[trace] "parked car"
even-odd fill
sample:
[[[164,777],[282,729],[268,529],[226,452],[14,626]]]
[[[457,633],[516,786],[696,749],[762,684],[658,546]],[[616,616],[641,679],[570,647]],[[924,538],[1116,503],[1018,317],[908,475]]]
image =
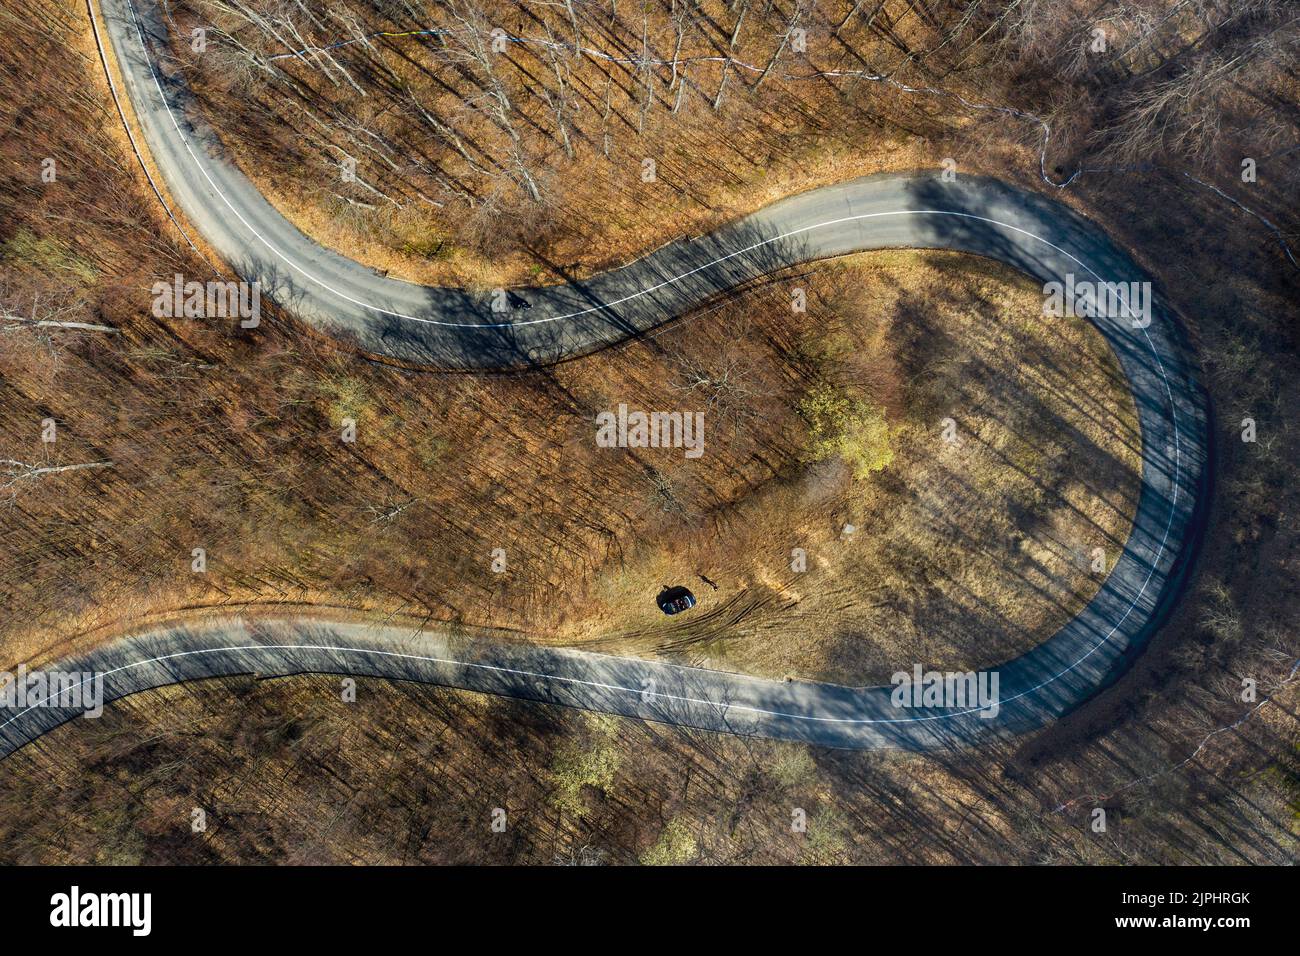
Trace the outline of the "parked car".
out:
[[[658,595],[656,601],[658,606],[666,615],[673,615],[693,608],[696,603],[696,598],[689,589],[683,586],[667,587]]]

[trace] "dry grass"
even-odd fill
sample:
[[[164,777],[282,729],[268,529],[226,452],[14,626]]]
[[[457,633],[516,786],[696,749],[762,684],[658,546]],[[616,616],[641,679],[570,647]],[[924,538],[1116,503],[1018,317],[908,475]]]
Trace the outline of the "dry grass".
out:
[[[965,257],[919,253],[880,253],[818,267],[800,279],[811,297],[807,316],[786,315],[790,278],[756,290],[639,343],[526,377],[413,379],[297,344],[263,354],[235,375],[211,367],[194,383],[147,380],[133,417],[93,402],[78,413],[77,432],[93,445],[118,449],[114,473],[63,482],[58,497],[24,496],[9,561],[43,558],[58,576],[10,576],[7,646],[14,660],[67,647],[76,633],[91,640],[143,617],[188,608],[313,603],[517,631],[531,640],[584,644],[753,670],[855,680],[881,677],[898,658],[988,663],[1033,646],[1072,613],[1098,584],[1076,558],[1099,543],[1123,542],[1133,486],[1132,413],[1103,344],[1087,327],[1043,324],[1038,294],[1000,267]],[[693,410],[698,402],[679,391],[685,355],[707,367],[738,361],[753,394],[734,410],[706,412],[706,454],[696,461],[673,449],[613,450],[594,447],[594,411],[626,402],[633,408]],[[800,464],[807,428],[796,412],[800,398],[824,380],[881,402],[901,430],[895,464],[868,481],[854,482],[834,463]],[[53,370],[37,347],[5,356],[6,381],[16,390],[109,388],[101,352],[67,351]],[[661,583],[691,582],[703,604],[679,623],[664,620],[651,601]],[[361,432],[355,448],[336,440],[341,416],[356,417]],[[961,422],[955,447],[938,440],[939,420],[950,415]],[[190,550],[199,545],[209,553],[207,574],[190,573]],[[808,574],[788,572],[794,547],[809,552]],[[493,574],[490,555],[498,546],[508,553],[506,574]],[[65,539],[69,509],[82,531]],[[838,537],[846,521],[861,529],[851,539]],[[931,581],[923,596],[916,591],[915,573]],[[695,579],[700,573],[719,583],[716,593]],[[1062,476],[1090,474],[1089,486]]]
[[[22,154],[63,156],[57,184],[32,184],[17,154],[0,186],[6,215],[1,270],[6,295],[65,294],[80,301],[85,318],[117,327],[119,335],[9,331],[0,358],[0,446],[4,456],[56,464],[109,459],[113,468],[63,474],[25,487],[1,508],[0,637],[9,662],[59,655],[146,619],[187,609],[309,604],[460,626],[500,627],[544,640],[585,643],[598,636],[625,650],[780,672],[796,664],[809,674],[867,675],[890,655],[853,640],[832,653],[825,617],[835,598],[882,584],[836,570],[834,530],[851,516],[862,527],[900,502],[925,503],[903,474],[924,474],[935,445],[923,441],[939,411],[922,400],[947,388],[955,416],[983,428],[971,402],[960,414],[943,366],[930,367],[934,343],[897,335],[915,325],[910,311],[961,312],[985,295],[988,314],[1011,308],[1010,279],[982,263],[913,255],[879,255],[867,269],[826,264],[803,277],[779,277],[742,299],[720,304],[644,341],[540,373],[510,376],[416,375],[360,361],[273,315],[252,335],[201,319],[158,320],[148,313],[150,284],[158,275],[207,273],[170,233],[158,228],[108,102],[92,95],[53,99],[41,88],[19,86],[5,103],[7,120],[26,133]],[[631,454],[594,447],[593,414],[623,401],[647,409],[683,408],[684,355],[703,362],[744,361],[750,395],[709,424],[708,453],[695,463],[670,450]],[[807,432],[795,409],[811,389],[829,379],[877,400],[906,432],[894,472],[856,487],[829,465],[801,466]],[[765,636],[729,647],[700,640],[700,622],[720,600],[695,582],[705,601],[676,648],[651,600],[666,575],[689,579],[714,570],[723,594],[744,594],[734,609]],[[79,8],[50,5],[44,23],[17,27],[32,50],[54,49],[64,37],[83,55],[57,61],[61,85],[73,90],[78,71],[100,69],[83,44],[88,26]],[[813,569],[798,586],[807,618],[785,651],[769,638],[778,607],[791,601],[787,554],[806,545]],[[813,297],[806,317],[788,313],[788,287],[805,282]],[[1036,620],[1006,648],[1028,646],[1051,623]],[[996,346],[971,337],[974,376]],[[40,423],[49,416],[60,423],[57,445],[40,443]],[[727,565],[709,540],[732,543],[745,560]],[[344,414],[360,423],[355,445],[338,440]],[[208,572],[191,573],[191,551],[207,551]],[[506,574],[490,570],[496,547],[509,553]],[[959,521],[977,516],[952,500]],[[681,499],[665,512],[665,492]]]
[[[1136,498],[1139,458],[1135,410],[1112,356],[1096,332],[1081,322],[1044,321],[1039,291],[1001,266],[953,254],[888,252],[857,256],[816,268],[806,279],[817,331],[794,322],[794,345],[820,375],[885,406],[898,431],[895,462],[867,480],[854,480],[841,462],[797,466],[725,510],[697,506],[692,487],[705,479],[693,465],[670,458],[658,467],[681,492],[684,514],[666,513],[672,544],[645,543],[620,566],[600,570],[564,633],[600,648],[637,651],[770,676],[796,675],[851,682],[879,681],[917,661],[929,666],[986,666],[1015,655],[1044,640],[1076,613],[1105,577],[1090,570],[1093,548],[1104,548],[1108,568],[1126,539]],[[746,296],[705,321],[754,322],[760,340],[767,313],[783,307],[786,285]],[[666,619],[644,598],[664,583],[690,583],[702,603],[683,618]],[[697,325],[661,337],[663,347],[698,352]],[[795,547],[807,552],[807,572],[790,570]],[[711,447],[734,440],[725,425],[710,437]],[[942,438],[945,418],[954,419],[956,442]],[[788,429],[805,434],[803,422],[790,421]]]

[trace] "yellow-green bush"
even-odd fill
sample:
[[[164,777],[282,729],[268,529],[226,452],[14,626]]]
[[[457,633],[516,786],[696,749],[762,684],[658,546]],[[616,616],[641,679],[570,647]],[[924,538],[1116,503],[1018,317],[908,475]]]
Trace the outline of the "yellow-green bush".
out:
[[[698,853],[697,842],[684,821],[676,816],[666,826],[655,843],[640,858],[642,864],[649,866],[668,866],[683,865],[694,861]]]
[[[883,409],[869,402],[851,397],[834,386],[823,384],[812,389],[799,403],[798,410],[808,424],[809,434],[804,461],[819,461],[837,456],[849,463],[855,478],[861,479],[888,466],[894,459],[893,439],[898,431],[887,422]]]

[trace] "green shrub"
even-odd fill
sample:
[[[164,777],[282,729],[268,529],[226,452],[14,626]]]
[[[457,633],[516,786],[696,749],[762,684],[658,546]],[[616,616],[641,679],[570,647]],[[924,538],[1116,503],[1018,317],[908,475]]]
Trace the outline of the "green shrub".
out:
[[[808,445],[804,455],[804,461],[815,462],[838,456],[848,463],[856,479],[862,479],[892,463],[894,456],[893,442],[898,430],[890,426],[881,408],[864,400],[853,398],[833,386],[823,384],[812,389],[799,404],[798,409],[809,428]]]
[[[698,852],[697,842],[685,823],[679,818],[675,817],[665,827],[655,844],[646,851],[640,858],[642,864],[649,866],[666,866],[683,865],[694,861]]]
[[[328,405],[328,416],[331,423],[336,428],[342,425],[343,419],[351,419],[359,423],[370,414],[369,390],[363,380],[344,375],[326,378],[320,385],[321,390],[329,400]]]
[[[99,274],[92,263],[75,253],[69,244],[55,237],[39,237],[29,229],[20,228],[11,238],[0,244],[0,258],[32,267],[43,273],[51,276],[60,274],[69,275],[87,285],[95,281]]]
[[[596,735],[591,747],[585,747],[573,742],[568,743],[560,750],[548,774],[551,786],[550,802],[556,809],[581,817],[585,811],[584,789],[588,787],[607,795],[613,791],[617,772],[621,762],[621,754],[616,745],[617,729],[613,722],[595,718],[591,723]]]

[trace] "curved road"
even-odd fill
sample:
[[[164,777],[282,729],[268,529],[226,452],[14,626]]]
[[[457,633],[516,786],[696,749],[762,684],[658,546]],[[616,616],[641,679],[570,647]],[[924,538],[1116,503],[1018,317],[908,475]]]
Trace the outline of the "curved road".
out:
[[[899,709],[890,702],[890,687],[856,688],[800,681],[778,682],[659,662],[367,626],[299,620],[252,623],[235,620],[168,627],[120,638],[60,667],[103,674],[105,700],[174,682],[230,674],[340,673],[406,679],[727,732],[851,747],[933,748],[1032,729],[1070,710],[1116,679],[1148,641],[1176,600],[1200,534],[1208,476],[1208,407],[1183,330],[1156,292],[1149,326],[1139,329],[1129,315],[1094,323],[1112,347],[1135,398],[1142,436],[1142,482],[1131,536],[1100,590],[1079,615],[1045,643],[999,667],[1001,709],[991,718],[967,708]],[[264,292],[316,325],[373,352],[446,367],[487,368],[559,360],[641,333],[748,279],[808,260],[885,247],[947,248],[999,259],[1038,280],[1146,281],[1148,277],[1099,227],[1056,202],[989,179],[966,176],[951,184],[927,174],[870,177],[793,196],[697,240],[675,242],[625,267],[579,283],[520,291],[532,309],[498,316],[486,301],[463,291],[428,288],[389,279],[312,243],[274,210],[222,154],[214,133],[198,118],[165,53],[163,24],[153,0],[101,0],[105,27],[150,151],[177,203],[214,249],[244,276],[262,278]],[[0,755],[11,752],[78,712],[40,706],[0,712]]]

